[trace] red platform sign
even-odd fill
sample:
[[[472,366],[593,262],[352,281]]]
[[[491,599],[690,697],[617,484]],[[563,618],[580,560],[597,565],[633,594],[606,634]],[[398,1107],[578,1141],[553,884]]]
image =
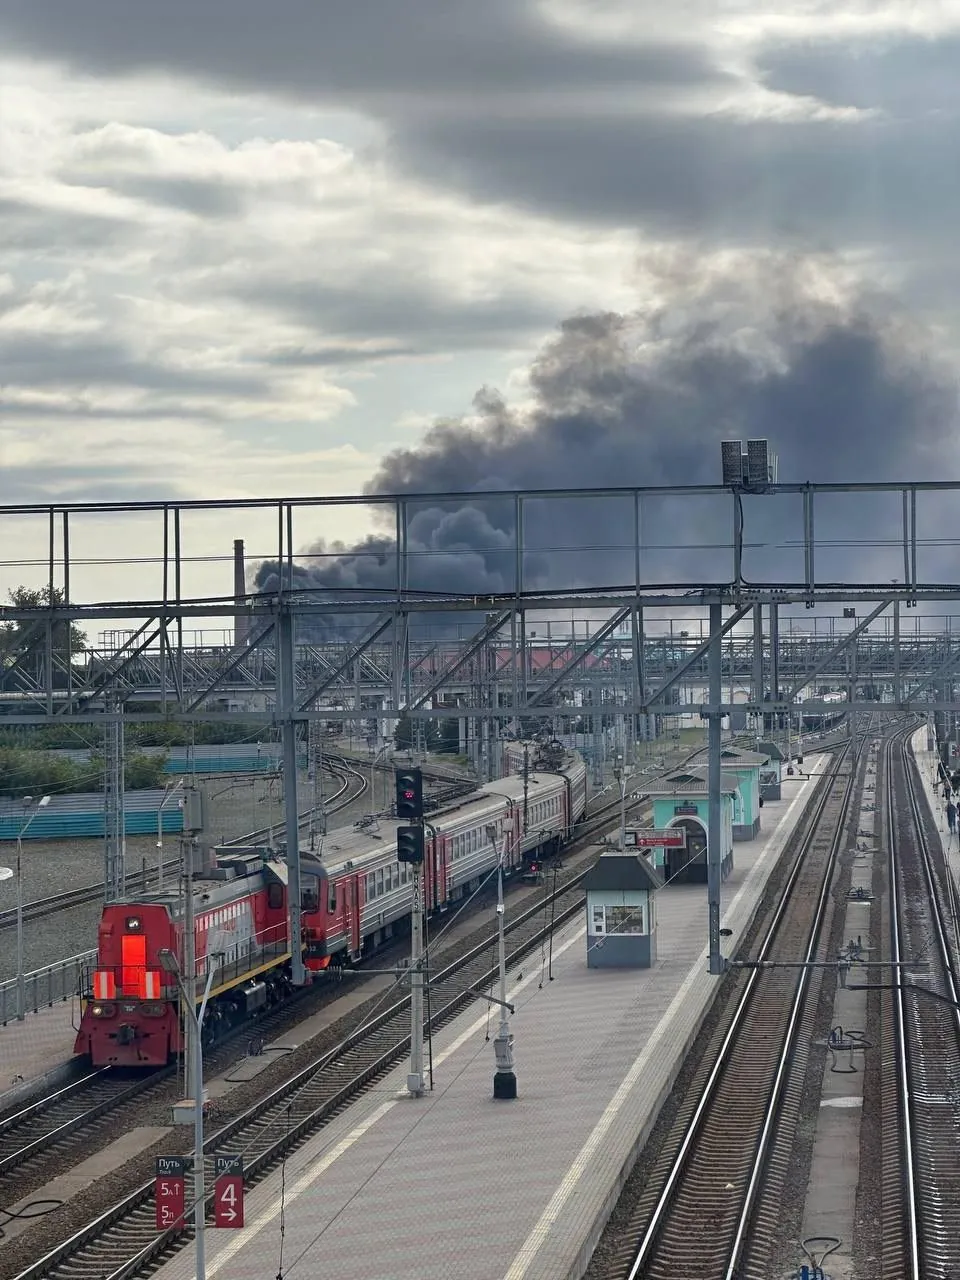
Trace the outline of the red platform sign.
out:
[[[185,1181],[186,1161],[184,1157],[164,1156],[156,1159],[155,1187],[156,1227],[158,1231],[164,1231],[182,1226],[185,1207]]]
[[[217,1155],[215,1159],[215,1226],[219,1228],[242,1228],[244,1224],[244,1205],[243,1164],[242,1157],[221,1156]]]
[[[674,848],[686,848],[686,831],[682,828],[656,829],[626,830],[626,842],[630,847],[643,848],[663,847]]]

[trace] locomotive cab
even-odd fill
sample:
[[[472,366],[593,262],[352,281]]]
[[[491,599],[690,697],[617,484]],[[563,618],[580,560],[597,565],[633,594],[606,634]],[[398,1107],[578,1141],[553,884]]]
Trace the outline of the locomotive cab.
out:
[[[101,1065],[143,1066],[165,1064],[179,1037],[174,995],[167,989],[171,979],[162,969],[158,951],[176,946],[169,908],[166,903],[136,904],[109,904],[104,910],[98,933],[98,957],[94,968],[85,978],[82,1017],[74,1052]]]

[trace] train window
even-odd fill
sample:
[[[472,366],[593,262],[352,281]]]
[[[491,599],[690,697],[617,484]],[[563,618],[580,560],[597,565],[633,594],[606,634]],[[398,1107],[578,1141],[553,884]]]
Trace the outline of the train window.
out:
[[[383,895],[384,890],[384,873],[383,869],[378,869],[376,873],[376,893],[378,897]]]
[[[366,900],[369,901],[373,900],[375,889],[375,877],[373,872],[367,874],[366,883]]]
[[[315,912],[318,907],[318,897],[316,888],[311,887],[301,891],[301,909],[311,912]]]
[[[330,913],[335,913],[337,909],[337,887],[336,883],[331,881],[329,884],[329,889],[328,908]]]
[[[279,910],[283,908],[284,904],[284,899],[283,886],[278,883],[272,883],[268,885],[267,896],[267,904],[269,909],[274,910]]]

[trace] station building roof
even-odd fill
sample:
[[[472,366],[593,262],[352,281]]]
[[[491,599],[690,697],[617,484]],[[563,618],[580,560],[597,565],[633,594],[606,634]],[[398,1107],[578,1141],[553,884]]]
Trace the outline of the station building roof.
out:
[[[634,852],[617,852],[603,853],[584,879],[584,886],[587,891],[617,890],[626,889],[655,891],[663,887],[664,881],[645,857]]]
[[[691,796],[702,796],[708,794],[708,770],[699,768],[685,767],[655,780],[644,788],[647,794],[654,796],[684,795]],[[721,772],[720,791],[725,794],[733,794],[737,792],[740,780],[734,774]]]

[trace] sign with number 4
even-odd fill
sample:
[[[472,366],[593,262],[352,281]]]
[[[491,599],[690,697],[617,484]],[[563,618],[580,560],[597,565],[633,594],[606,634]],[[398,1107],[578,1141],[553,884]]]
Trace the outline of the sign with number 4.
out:
[[[215,1226],[219,1228],[242,1228],[244,1224],[244,1211],[243,1164],[242,1157],[236,1157],[216,1155],[215,1160]]]

